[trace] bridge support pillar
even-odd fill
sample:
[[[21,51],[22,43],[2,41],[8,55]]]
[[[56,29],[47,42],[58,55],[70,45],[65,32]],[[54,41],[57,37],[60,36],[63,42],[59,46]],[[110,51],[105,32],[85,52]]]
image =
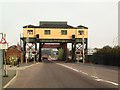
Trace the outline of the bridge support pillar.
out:
[[[66,62],[68,54],[67,51],[67,43],[62,43],[63,53],[63,60],[65,60]]]
[[[41,47],[42,49],[41,45],[42,46],[40,41],[39,44],[39,62],[41,62]]]
[[[75,54],[76,48],[76,42],[74,40],[72,43],[72,61],[75,62],[76,58]]]
[[[37,51],[37,41],[35,44],[35,51]],[[35,55],[35,60],[37,60],[37,55]]]
[[[23,62],[27,61],[26,60],[26,43],[27,42],[23,41]]]

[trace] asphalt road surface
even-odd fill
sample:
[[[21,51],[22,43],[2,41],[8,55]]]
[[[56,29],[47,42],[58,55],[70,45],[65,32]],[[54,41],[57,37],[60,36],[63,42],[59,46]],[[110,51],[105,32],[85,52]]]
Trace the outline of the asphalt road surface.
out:
[[[47,60],[45,60],[41,63],[39,63],[28,68],[24,70],[19,71],[19,72],[16,79],[6,88],[117,88],[117,87],[108,83],[102,82],[97,81],[92,78],[79,73],[69,69],[56,64],[51,62]]]

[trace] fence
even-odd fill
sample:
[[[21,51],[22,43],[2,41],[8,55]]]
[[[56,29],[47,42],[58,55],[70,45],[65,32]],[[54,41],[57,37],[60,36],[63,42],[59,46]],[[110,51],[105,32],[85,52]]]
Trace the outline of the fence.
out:
[[[116,66],[120,66],[119,63],[120,63],[119,59],[120,61],[120,55],[116,54],[110,54],[112,55],[108,54],[110,55],[92,55],[86,56],[86,60],[88,60],[93,63],[97,64],[108,65]]]

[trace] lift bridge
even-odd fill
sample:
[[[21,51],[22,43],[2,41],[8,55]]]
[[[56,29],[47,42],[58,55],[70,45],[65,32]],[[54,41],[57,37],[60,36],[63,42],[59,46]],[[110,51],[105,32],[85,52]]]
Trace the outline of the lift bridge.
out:
[[[30,50],[34,45],[35,47],[35,51],[37,51],[37,47],[39,47],[39,53],[38,51],[39,57],[39,61],[41,61],[41,49],[44,48],[55,48],[60,49],[58,48],[63,48],[64,52],[63,53],[64,55],[63,60],[67,60],[67,43],[73,43],[71,44],[72,50],[72,59],[74,62],[75,58],[75,52],[78,48],[79,49],[79,44],[82,45],[84,44],[85,46],[85,51],[87,50],[88,42],[88,28],[84,26],[80,25],[76,27],[74,27],[70,25],[66,24],[68,23],[64,21],[63,22],[59,21],[41,21],[40,20],[39,25],[40,26],[30,25],[23,26],[23,35],[20,39],[22,42],[23,40],[23,51],[24,55],[23,57],[25,62],[26,55],[26,51],[27,53],[26,47],[29,47]],[[59,45],[55,45],[55,43],[59,43]],[[35,55],[35,60],[37,57],[37,55]],[[53,43],[54,44],[49,44],[49,43]],[[31,42],[31,46],[29,45]],[[77,46],[78,44],[78,47],[75,46]]]

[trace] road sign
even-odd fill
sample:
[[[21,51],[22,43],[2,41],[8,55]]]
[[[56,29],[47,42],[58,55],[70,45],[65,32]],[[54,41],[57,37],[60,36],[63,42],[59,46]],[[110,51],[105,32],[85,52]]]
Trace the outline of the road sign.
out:
[[[2,37],[0,43],[0,49],[7,49],[8,47],[8,45],[4,37]]]
[[[8,48],[8,44],[7,43],[5,44],[0,44],[0,49],[7,49]]]

